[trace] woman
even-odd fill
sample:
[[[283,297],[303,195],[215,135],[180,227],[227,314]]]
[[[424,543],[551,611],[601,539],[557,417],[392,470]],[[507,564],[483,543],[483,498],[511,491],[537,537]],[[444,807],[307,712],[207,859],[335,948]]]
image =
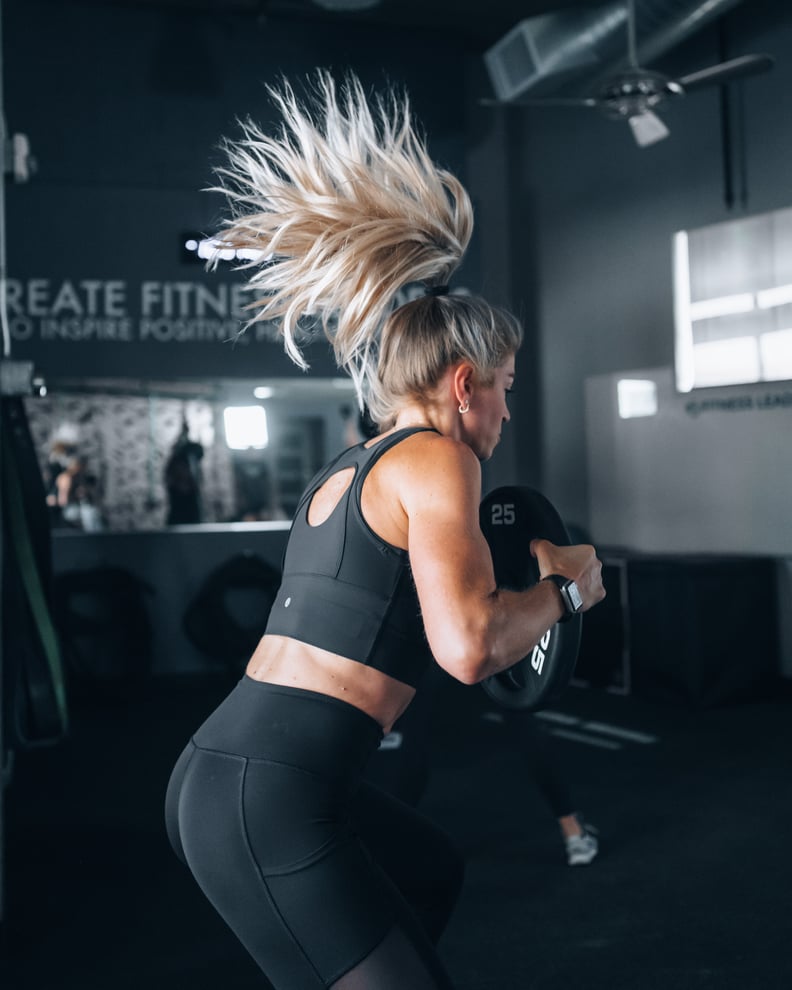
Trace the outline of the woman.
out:
[[[453,176],[433,165],[412,125],[406,101],[368,102],[355,78],[339,94],[328,74],[319,74],[313,109],[302,106],[287,85],[272,94],[285,122],[280,134],[269,138],[249,122],[220,174],[234,211],[223,238],[226,245],[262,252],[250,286],[262,292],[253,320],[278,320],[287,352],[301,365],[299,318],[308,313],[319,321],[382,433],[343,453],[312,481],[297,509],[284,562],[283,582],[263,637],[237,687],[195,734],[173,772],[167,800],[169,835],[204,891],[277,989],[426,990],[451,987],[433,947],[447,920],[461,881],[461,864],[447,837],[414,811],[359,782],[367,760],[410,701],[431,657],[455,678],[471,685],[521,660],[564,612],[559,588],[550,581],[520,593],[497,590],[489,550],[478,524],[482,462],[490,457],[510,416],[507,405],[521,333],[515,319],[478,298],[448,293],[448,280],[462,259],[473,228],[468,194]],[[604,595],[592,547],[557,547],[539,540],[534,547],[542,572],[576,580],[587,609]],[[396,291],[415,281],[428,287],[425,295],[390,311]]]

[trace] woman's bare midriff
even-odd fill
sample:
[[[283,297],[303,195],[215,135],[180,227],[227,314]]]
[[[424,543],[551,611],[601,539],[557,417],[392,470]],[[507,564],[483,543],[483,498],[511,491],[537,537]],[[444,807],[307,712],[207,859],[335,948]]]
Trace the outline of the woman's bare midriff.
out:
[[[342,700],[362,710],[378,722],[385,733],[389,732],[395,722],[408,706],[415,693],[415,689],[381,672],[358,662],[287,637],[264,635],[246,668],[247,675],[255,680],[313,691]]]

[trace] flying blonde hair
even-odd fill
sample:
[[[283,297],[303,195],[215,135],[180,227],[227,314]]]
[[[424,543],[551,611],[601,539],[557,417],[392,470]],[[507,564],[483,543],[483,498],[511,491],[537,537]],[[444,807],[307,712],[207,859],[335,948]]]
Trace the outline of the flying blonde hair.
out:
[[[309,104],[300,103],[287,81],[267,89],[283,119],[279,132],[270,136],[250,120],[241,123],[242,138],[225,142],[228,164],[217,169],[220,190],[228,197],[231,213],[220,236],[223,247],[257,252],[260,259],[241,266],[254,270],[247,286],[257,294],[247,326],[262,321],[277,321],[286,352],[299,367],[308,368],[301,347],[304,340],[304,316],[319,324],[333,347],[337,364],[352,375],[360,400],[381,425],[394,417],[400,401],[434,384],[438,374],[427,369],[392,382],[379,356],[387,341],[396,292],[408,284],[418,282],[429,288],[446,285],[465,254],[474,227],[470,197],[455,176],[433,163],[413,123],[408,100],[391,92],[369,102],[357,77],[349,76],[339,90],[328,71],[317,72]],[[469,335],[491,323],[510,323],[507,313],[495,320],[495,310],[482,300],[455,296],[420,298],[396,310],[397,324],[420,329],[419,338],[442,336],[449,315],[459,308],[457,300],[465,299]],[[518,345],[519,327],[507,330],[508,344],[477,366],[485,374]],[[451,361],[467,355],[443,345],[438,353]],[[402,348],[390,346],[388,367],[399,364]],[[431,309],[437,318],[425,321]],[[414,353],[411,364],[422,364]]]

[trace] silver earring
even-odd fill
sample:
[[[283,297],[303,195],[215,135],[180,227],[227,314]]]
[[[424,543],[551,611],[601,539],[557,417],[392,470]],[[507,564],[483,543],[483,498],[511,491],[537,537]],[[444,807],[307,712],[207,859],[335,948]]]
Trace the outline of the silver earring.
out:
[[[460,414],[464,415],[470,410],[470,406],[469,399],[465,399],[464,403],[460,403],[458,410]]]

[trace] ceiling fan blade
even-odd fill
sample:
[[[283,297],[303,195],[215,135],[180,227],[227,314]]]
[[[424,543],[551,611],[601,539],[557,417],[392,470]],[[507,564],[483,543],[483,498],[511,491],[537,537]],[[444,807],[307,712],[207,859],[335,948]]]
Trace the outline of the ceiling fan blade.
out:
[[[774,60],[771,55],[761,54],[740,56],[681,77],[676,80],[683,88],[685,92],[705,86],[714,85],[722,85],[734,79],[756,74],[767,71],[773,66]]]
[[[667,137],[670,132],[666,125],[657,115],[650,111],[645,112],[629,117],[628,121],[637,144],[642,147],[648,146]]]
[[[479,104],[484,106],[537,107],[593,107],[598,105],[600,101],[594,98],[580,98],[549,97],[543,98],[503,101],[487,98],[479,99]]]

